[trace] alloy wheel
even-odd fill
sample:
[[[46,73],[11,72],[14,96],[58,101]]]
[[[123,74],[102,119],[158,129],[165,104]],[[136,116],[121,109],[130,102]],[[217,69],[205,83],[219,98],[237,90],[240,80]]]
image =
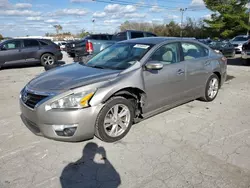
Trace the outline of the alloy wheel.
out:
[[[104,124],[103,124],[106,134],[110,136],[111,137],[117,137],[123,134],[127,129],[128,128],[131,117],[130,111],[128,107],[126,105],[120,104],[116,104],[108,111],[104,119]]]
[[[211,99],[212,99],[217,95],[219,87],[219,82],[217,78],[212,78],[209,83],[208,93],[208,97]]]

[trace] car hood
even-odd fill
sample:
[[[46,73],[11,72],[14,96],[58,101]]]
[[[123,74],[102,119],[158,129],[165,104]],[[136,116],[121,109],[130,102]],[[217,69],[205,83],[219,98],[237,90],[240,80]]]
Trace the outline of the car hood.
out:
[[[248,41],[231,41],[231,44],[239,44],[237,45],[242,44],[243,44],[247,42]]]
[[[86,66],[78,63],[73,63],[75,64],[68,65],[53,69],[42,74],[31,81],[29,83],[27,86],[29,90],[30,89],[35,91],[39,91],[48,92],[53,91],[64,90],[63,91],[79,87],[95,83],[103,81],[106,81],[115,77],[122,71],[120,70],[100,69],[89,67]]]

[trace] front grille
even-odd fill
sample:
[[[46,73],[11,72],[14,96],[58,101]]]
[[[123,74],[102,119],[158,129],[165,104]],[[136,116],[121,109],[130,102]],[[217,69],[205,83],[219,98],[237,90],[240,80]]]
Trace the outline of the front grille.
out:
[[[234,47],[238,47],[238,44],[233,44]]]
[[[22,99],[23,101],[28,107],[33,108],[41,101],[47,97],[48,96],[43,95],[39,95],[30,93],[24,92],[22,96]]]

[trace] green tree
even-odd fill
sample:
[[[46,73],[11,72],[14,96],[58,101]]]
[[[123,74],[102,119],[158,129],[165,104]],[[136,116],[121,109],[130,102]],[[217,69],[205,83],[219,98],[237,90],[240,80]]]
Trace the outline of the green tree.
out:
[[[0,40],[3,40],[4,38],[0,33]]]
[[[248,23],[248,17],[246,5],[248,2],[248,0],[204,0],[206,7],[212,11],[213,11],[213,14],[211,15],[211,19],[208,19],[204,20],[206,24],[206,28],[209,33],[214,37],[218,36],[222,38],[231,38],[239,34],[246,34],[249,29],[250,31],[250,27]]]
[[[88,32],[84,29],[82,29],[80,33],[76,35],[80,38],[83,38],[91,33]]]
[[[59,32],[63,29],[61,25],[55,25],[53,26],[56,30],[56,33],[59,34]]]

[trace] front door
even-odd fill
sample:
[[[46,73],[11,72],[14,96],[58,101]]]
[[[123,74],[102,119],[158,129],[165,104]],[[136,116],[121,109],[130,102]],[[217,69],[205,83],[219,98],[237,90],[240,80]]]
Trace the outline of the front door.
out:
[[[149,59],[148,61],[158,61],[164,65],[163,69],[155,71],[151,70],[146,70],[143,72],[146,94],[147,92],[147,103],[145,107],[145,113],[149,112],[164,106],[172,104],[180,100],[184,97],[185,89],[184,91],[186,80],[186,73],[185,62],[180,62],[180,44],[176,42],[177,43],[169,43],[162,46],[155,51]]]
[[[0,48],[1,48],[0,53],[0,65],[11,62],[12,63],[21,60],[23,60],[23,57],[21,51],[21,41],[19,40],[13,40],[3,43],[3,44]]]

